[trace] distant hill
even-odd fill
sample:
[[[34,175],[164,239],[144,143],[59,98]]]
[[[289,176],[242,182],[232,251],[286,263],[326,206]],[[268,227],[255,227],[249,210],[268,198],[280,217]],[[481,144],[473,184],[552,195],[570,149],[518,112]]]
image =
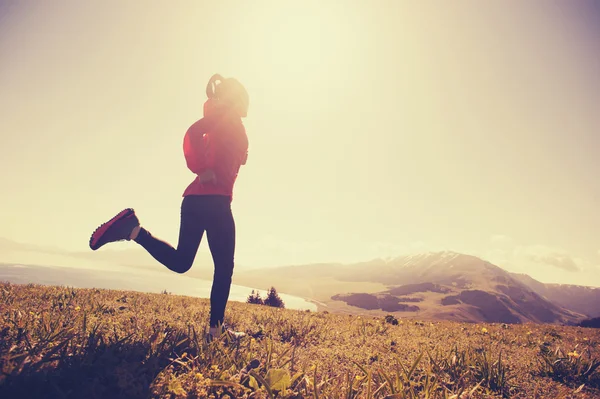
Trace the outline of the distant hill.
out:
[[[12,264],[16,263],[32,265],[68,266],[78,268],[89,268],[100,269],[107,265],[116,266],[122,266],[149,271],[168,271],[142,248],[134,244],[125,246],[120,243],[113,247],[108,245],[96,251],[89,250],[76,252],[30,244],[20,243],[0,237],[0,263]],[[208,280],[212,280],[213,264],[211,256],[208,250],[204,248],[199,250],[192,269],[185,276]]]
[[[447,251],[399,257],[385,260],[381,259],[349,265],[329,264],[284,267],[275,269],[256,270],[249,273],[238,273],[235,278],[243,284],[257,285],[261,279],[277,286],[281,290],[302,296],[309,296],[323,302],[324,307],[339,312],[372,314],[397,313],[404,317],[417,317],[427,319],[479,322],[576,324],[585,318],[584,314],[565,307],[547,298],[503,269],[477,257]]]
[[[577,325],[581,327],[592,328],[600,328],[600,317],[598,317],[596,318],[583,320],[582,322]]]
[[[538,281],[525,274],[511,274],[511,276],[524,284],[535,292],[548,300],[573,311],[584,314],[591,317],[600,317],[600,288],[574,285],[564,284],[545,284]]]

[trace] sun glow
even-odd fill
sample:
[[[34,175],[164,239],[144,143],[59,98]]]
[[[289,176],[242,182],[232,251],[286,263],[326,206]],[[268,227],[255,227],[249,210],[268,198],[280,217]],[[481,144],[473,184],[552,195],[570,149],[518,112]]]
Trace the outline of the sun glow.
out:
[[[357,49],[364,40],[351,28],[356,22],[356,17],[344,10],[342,5],[308,2],[299,7],[290,2],[276,2],[267,7],[258,7],[249,2],[244,11],[244,24],[238,28],[241,37],[238,42],[239,48],[235,52],[242,66],[241,71],[245,76],[241,77],[251,85],[255,82],[270,82],[270,88],[261,87],[260,89],[280,92],[284,91],[286,95],[285,102],[293,101],[295,105],[302,105],[308,102],[316,106],[315,101],[336,102],[337,98],[331,98],[331,92],[324,96],[316,94],[320,88],[346,87],[353,73],[362,66],[360,53]],[[338,91],[340,98],[345,93]]]

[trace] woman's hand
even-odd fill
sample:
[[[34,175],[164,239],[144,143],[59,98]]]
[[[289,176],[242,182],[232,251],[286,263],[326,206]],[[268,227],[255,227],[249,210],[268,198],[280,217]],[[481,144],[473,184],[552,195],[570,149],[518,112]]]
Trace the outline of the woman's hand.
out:
[[[213,170],[211,169],[207,169],[202,172],[202,173],[198,175],[199,179],[199,181],[201,184],[213,181],[216,182],[217,179],[215,174]]]

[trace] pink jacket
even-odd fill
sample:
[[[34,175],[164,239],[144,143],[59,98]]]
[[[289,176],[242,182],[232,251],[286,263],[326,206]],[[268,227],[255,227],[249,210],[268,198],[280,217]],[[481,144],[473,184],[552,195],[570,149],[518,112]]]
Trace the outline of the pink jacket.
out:
[[[212,106],[211,100],[207,100],[204,107],[204,117],[193,124],[187,131],[184,137],[183,148],[187,166],[192,172],[198,175],[208,169],[212,169],[217,177],[215,181],[200,183],[198,176],[194,180],[184,191],[183,196],[194,195],[222,195],[232,197],[233,189],[240,167],[246,163],[248,152],[248,140],[244,126],[240,117],[225,109],[217,109]]]

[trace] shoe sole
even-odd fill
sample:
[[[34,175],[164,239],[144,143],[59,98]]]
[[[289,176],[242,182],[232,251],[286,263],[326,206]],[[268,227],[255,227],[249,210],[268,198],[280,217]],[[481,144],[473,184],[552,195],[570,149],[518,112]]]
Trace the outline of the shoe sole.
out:
[[[91,236],[90,238],[89,245],[92,250],[96,250],[101,247],[97,245],[99,241],[106,232],[116,221],[134,214],[134,210],[131,208],[127,208],[120,212],[115,216],[97,228]]]

